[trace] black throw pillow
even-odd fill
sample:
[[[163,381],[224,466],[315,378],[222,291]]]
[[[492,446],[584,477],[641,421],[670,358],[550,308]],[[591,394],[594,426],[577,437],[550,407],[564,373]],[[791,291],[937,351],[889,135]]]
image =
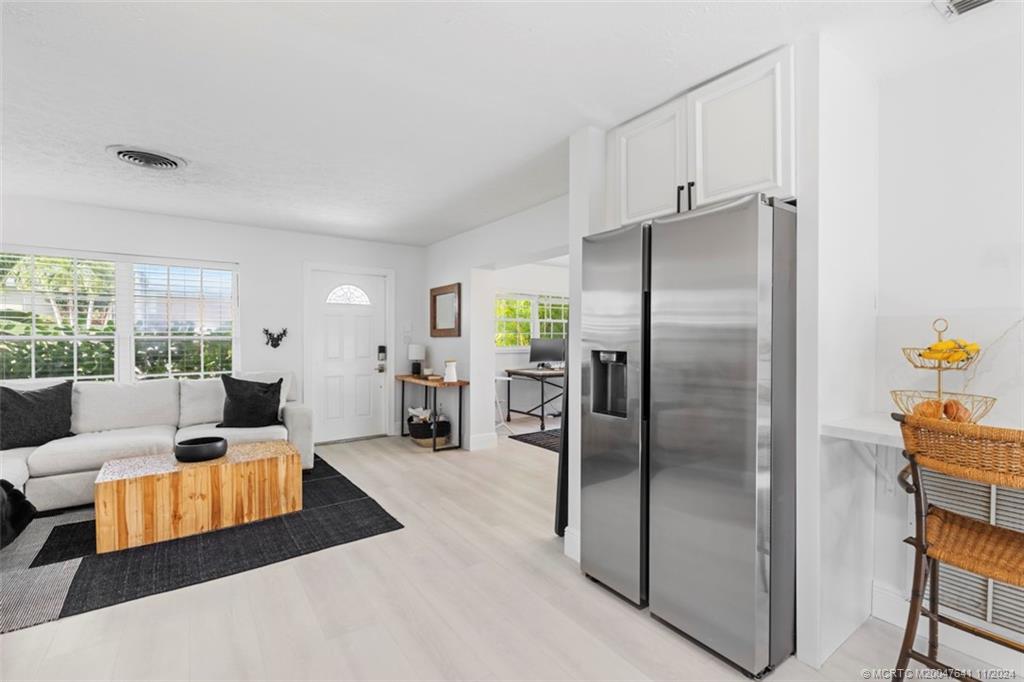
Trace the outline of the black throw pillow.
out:
[[[222,374],[221,378],[226,394],[222,421],[217,427],[261,427],[279,424],[280,394],[283,378],[271,383],[265,383],[238,379]]]
[[[7,480],[0,479],[0,548],[10,544],[27,526],[35,516],[37,512],[36,508],[28,501],[23,493]]]
[[[72,382],[68,381],[53,386],[35,390],[19,391],[9,387],[0,386],[0,450],[22,447],[38,446],[59,438],[69,435],[71,427],[71,414]]]

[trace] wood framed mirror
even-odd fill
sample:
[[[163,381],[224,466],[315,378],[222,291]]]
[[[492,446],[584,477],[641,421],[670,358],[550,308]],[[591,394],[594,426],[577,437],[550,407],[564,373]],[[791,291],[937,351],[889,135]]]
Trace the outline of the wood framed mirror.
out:
[[[432,288],[430,292],[430,337],[461,337],[461,283],[455,283],[449,285]]]

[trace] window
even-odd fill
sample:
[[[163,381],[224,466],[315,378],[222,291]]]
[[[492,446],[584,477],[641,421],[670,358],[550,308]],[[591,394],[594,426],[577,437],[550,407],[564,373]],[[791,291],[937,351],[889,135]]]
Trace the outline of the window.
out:
[[[496,299],[495,310],[495,346],[499,348],[519,348],[528,346],[532,335],[533,301],[530,297],[510,296],[500,296]]]
[[[135,377],[140,378],[179,376],[197,378],[229,373],[232,368],[234,315],[234,273],[228,270],[136,263],[133,267],[134,297],[133,353]]]
[[[206,377],[230,372],[233,367],[236,306],[235,273],[231,270],[189,265],[134,263],[118,255],[100,258],[0,252],[0,380],[36,378],[70,378],[80,380],[105,380],[175,376]]]
[[[115,378],[115,314],[116,264],[111,261],[5,253],[0,253],[0,379],[47,378],[109,379]]]
[[[345,284],[337,287],[331,291],[326,300],[327,304],[369,305],[372,303],[364,290],[356,286]]]
[[[568,332],[568,300],[560,297],[541,297],[538,301],[538,338],[547,339],[566,339]]]
[[[557,339],[566,338],[568,331],[568,299],[562,297],[519,294],[498,294],[495,304],[495,346],[500,349],[523,349],[529,347],[531,338]]]

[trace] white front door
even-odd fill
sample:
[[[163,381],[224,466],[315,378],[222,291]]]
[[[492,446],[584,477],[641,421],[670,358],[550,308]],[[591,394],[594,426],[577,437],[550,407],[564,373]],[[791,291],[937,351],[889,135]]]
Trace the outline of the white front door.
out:
[[[306,295],[313,297],[307,308],[314,318],[310,320],[314,433],[315,441],[322,442],[386,434],[385,394],[386,362],[378,359],[378,346],[386,346],[386,279],[381,276],[314,270],[310,279],[312,285]]]

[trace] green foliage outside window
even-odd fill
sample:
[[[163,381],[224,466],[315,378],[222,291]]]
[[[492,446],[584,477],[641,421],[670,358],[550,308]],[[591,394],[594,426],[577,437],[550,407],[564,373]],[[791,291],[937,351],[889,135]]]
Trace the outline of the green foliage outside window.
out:
[[[538,302],[538,320],[539,332],[538,337],[544,339],[563,339],[567,337],[569,308],[568,301],[561,298],[541,298]]]
[[[569,308],[567,299],[558,297],[517,295],[499,295],[495,302],[495,347],[500,348],[525,348],[529,346],[531,338],[557,339],[566,338],[568,330]]]
[[[0,379],[65,377],[112,378],[114,374],[114,321],[115,266],[113,262],[70,258],[0,253]]]
[[[498,297],[495,304],[495,346],[499,348],[512,348],[529,346],[532,330],[533,301],[527,298],[509,297]]]

